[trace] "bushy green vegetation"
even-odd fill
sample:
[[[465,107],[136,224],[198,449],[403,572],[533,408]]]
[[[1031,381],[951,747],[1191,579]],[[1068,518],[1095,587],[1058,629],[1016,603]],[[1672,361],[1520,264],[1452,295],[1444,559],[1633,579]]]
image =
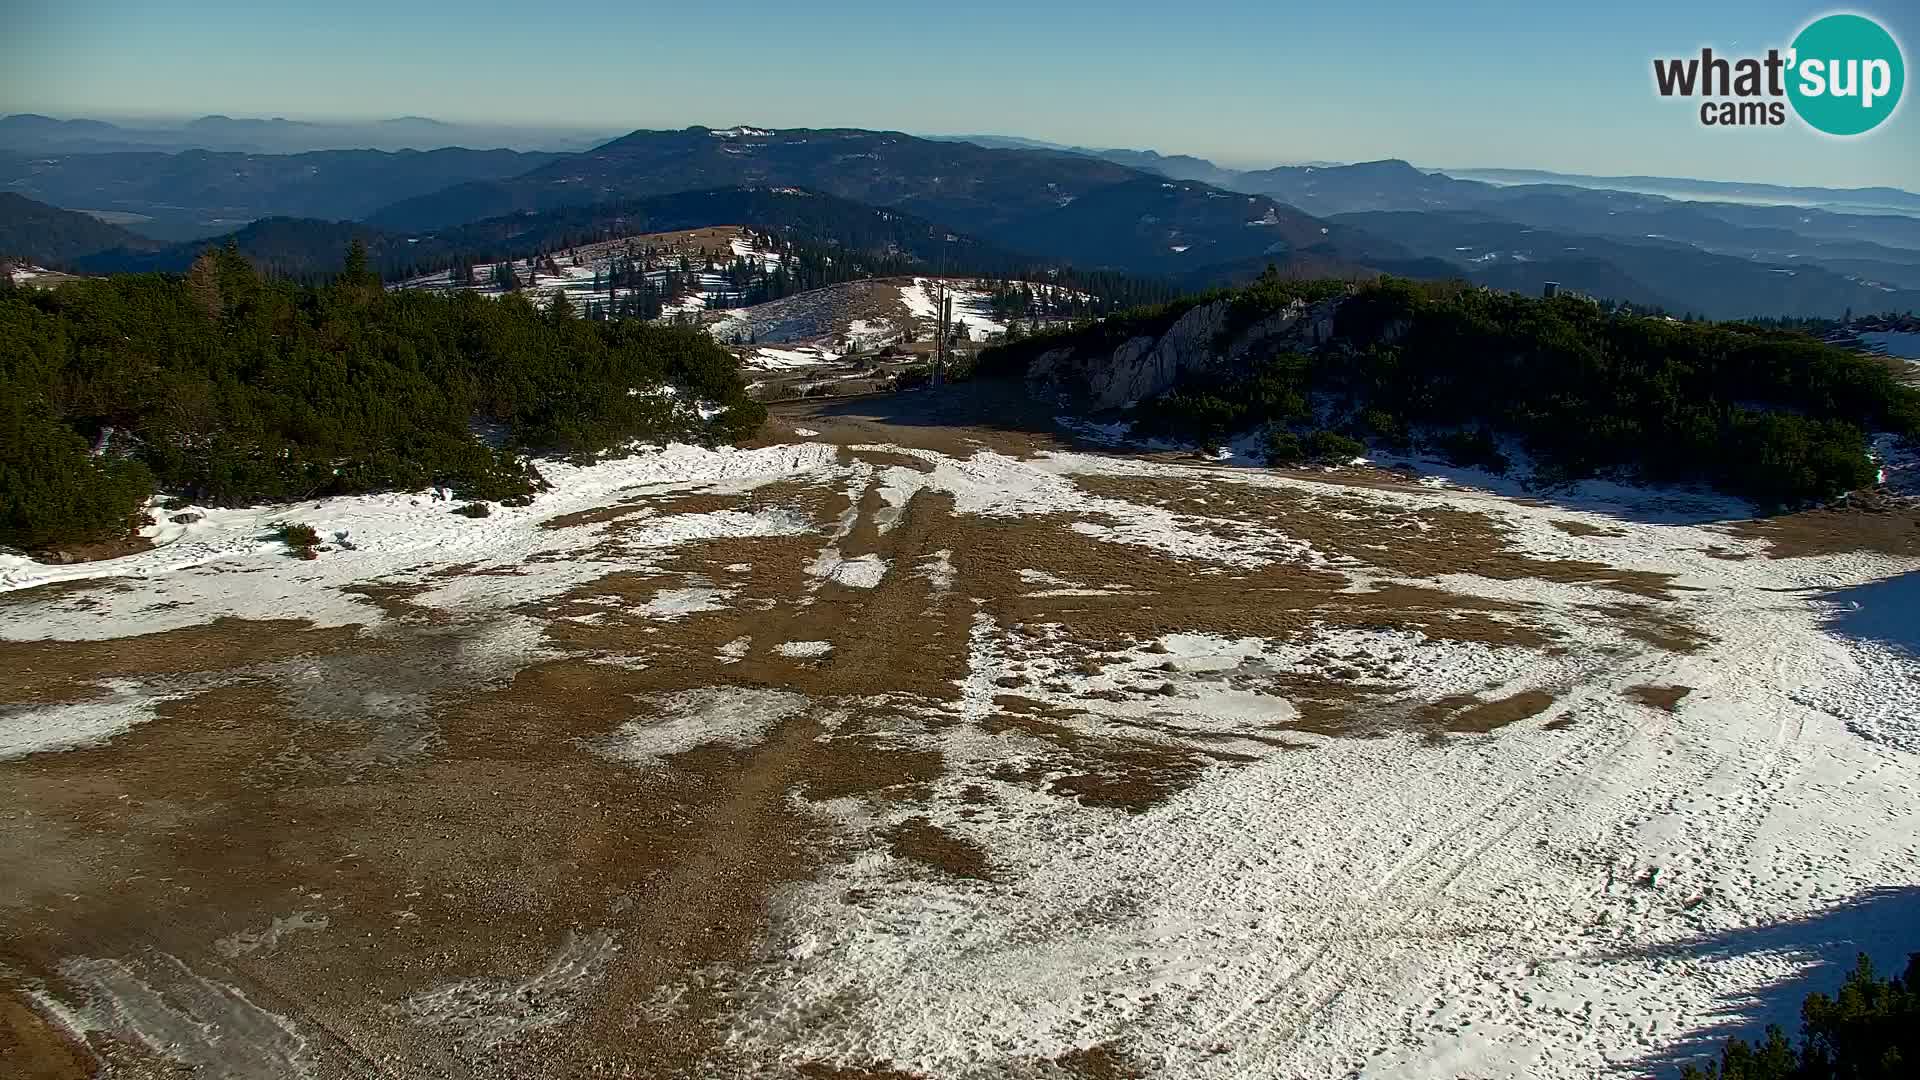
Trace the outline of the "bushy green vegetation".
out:
[[[1323,279],[1294,279],[1282,277],[1271,264],[1266,272],[1248,286],[1225,294],[1230,300],[1224,326],[1215,339],[1215,348],[1223,351],[1261,320],[1281,312],[1296,303],[1312,303],[1341,296],[1352,288],[1347,281]]]
[[[1835,996],[1816,992],[1805,999],[1802,1010],[1801,1038],[1796,1045],[1778,1026],[1770,1026],[1760,1044],[1730,1039],[1718,1063],[1684,1069],[1681,1080],[1901,1080],[1920,1074],[1920,953],[1910,955],[1904,978],[1878,978],[1868,957],[1863,954]]]
[[[119,532],[157,486],[199,502],[231,505],[370,491],[446,486],[472,499],[504,499],[533,490],[530,454],[594,454],[637,439],[735,440],[758,428],[765,411],[746,397],[733,357],[697,331],[630,322],[589,322],[537,310],[523,299],[383,291],[356,254],[338,281],[318,288],[264,280],[235,252],[204,256],[186,276],[138,275],[71,283],[55,290],[0,289],[0,542],[34,548]],[[719,403],[727,411],[705,422],[684,404],[689,397]],[[680,398],[651,391],[678,386]]]
[[[317,545],[320,541],[319,533],[310,525],[302,523],[281,523],[276,526],[274,536],[291,548],[305,548]]]
[[[1337,427],[1342,434],[1405,449],[1423,432],[1427,448],[1461,464],[1505,471],[1500,438],[1518,439],[1547,479],[1575,479],[1618,470],[1655,482],[1705,482],[1766,505],[1799,504],[1872,483],[1866,432],[1920,433],[1920,394],[1898,383],[1885,363],[1791,333],[1744,325],[1687,323],[1606,311],[1580,298],[1536,299],[1463,286],[1385,279],[1355,288],[1336,310],[1333,341],[1311,352],[1278,351],[1195,375],[1134,411],[1137,433],[1214,445],[1248,429]],[[1039,335],[981,355],[983,371],[1018,374],[1047,348],[1070,347],[1082,355],[1100,356],[1136,332],[1162,331],[1199,298],[1137,314],[1129,325]],[[1316,292],[1298,283],[1268,279],[1233,298],[1233,324],[1243,328],[1293,298],[1332,295],[1335,282]]]
[[[1316,464],[1343,464],[1365,453],[1365,445],[1357,440],[1323,428],[1302,434],[1277,426],[1266,431],[1263,445],[1264,457],[1268,464],[1278,466],[1307,463]]]
[[[317,557],[316,547],[321,541],[320,533],[308,524],[283,522],[273,525],[272,536],[286,546],[290,555],[304,559],[313,559]]]

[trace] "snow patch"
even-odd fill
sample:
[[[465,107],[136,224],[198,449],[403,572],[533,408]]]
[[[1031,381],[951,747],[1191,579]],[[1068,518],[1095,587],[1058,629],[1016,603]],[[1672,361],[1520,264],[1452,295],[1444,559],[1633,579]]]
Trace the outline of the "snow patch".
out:
[[[832,642],[813,640],[805,641],[789,641],[776,646],[775,651],[780,655],[792,658],[818,658],[826,655],[833,650]]]
[[[417,1025],[443,1030],[470,1052],[485,1052],[567,1022],[590,990],[599,983],[617,947],[605,931],[579,936],[570,931],[559,949],[544,968],[523,980],[472,979],[459,981],[415,995],[394,1009]]]
[[[109,692],[104,696],[73,703],[30,707],[0,712],[0,762],[42,752],[69,750],[100,745],[140,724],[156,719],[156,706],[178,695],[157,695],[146,692],[138,682],[112,680],[102,684]]]
[[[638,765],[655,765],[667,757],[710,744],[744,747],[756,744],[778,723],[801,712],[807,701],[801,695],[779,691],[745,688],[706,688],[640,699],[649,715],[624,723],[600,748],[614,759]]]

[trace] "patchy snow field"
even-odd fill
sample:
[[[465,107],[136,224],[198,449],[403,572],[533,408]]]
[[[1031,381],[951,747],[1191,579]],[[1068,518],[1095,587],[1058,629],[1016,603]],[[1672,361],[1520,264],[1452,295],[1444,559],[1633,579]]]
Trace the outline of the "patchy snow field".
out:
[[[1480,491],[1055,452],[1030,455],[860,440],[812,419],[807,443],[715,452],[682,446],[588,466],[542,466],[555,489],[530,506],[468,520],[428,492],[155,517],[152,550],[106,562],[56,567],[0,556],[0,658],[26,677],[0,699],[0,819],[8,833],[0,930],[21,945],[5,969],[55,1042],[83,1056],[301,1076],[397,1075],[559,1076],[637,1068],[673,1075],[1528,1077],[1662,1074],[1796,1007],[1862,949],[1889,963],[1920,944],[1920,559],[1846,547],[1785,558],[1768,539],[1626,499],[1571,508]],[[275,522],[310,523],[326,541],[314,560],[293,559],[266,531]]]
[[[984,341],[994,335],[1006,333],[1006,323],[995,316],[991,308],[991,291],[980,283],[946,280],[943,294],[952,301],[952,320],[964,323],[971,341]],[[910,284],[901,288],[902,301],[914,317],[931,323],[939,318],[939,299],[943,288],[937,279],[917,278]]]
[[[693,290],[663,306],[662,318],[699,317],[706,311],[738,304],[740,297],[724,271],[733,258],[745,258],[767,264],[777,263],[783,256],[756,244],[753,234],[740,227],[725,226],[668,233],[638,234],[551,253],[551,266],[546,259],[524,258],[507,262],[522,283],[519,292],[537,306],[546,307],[556,294],[564,293],[580,314],[590,302],[606,303],[632,294],[633,288],[611,288],[604,278],[614,265],[631,263],[643,268],[652,286],[662,288],[669,274],[694,274]],[[473,264],[467,283],[454,285],[451,268],[390,285],[394,289],[423,289],[442,292],[460,290],[496,297],[506,292],[493,279],[495,263]]]
[[[783,366],[783,354],[810,352],[827,364],[847,354],[868,353],[909,340],[927,342],[933,337],[941,279],[915,278],[862,280],[826,286],[765,303],[729,310],[708,325],[709,333],[722,342],[750,342],[761,347],[743,351],[748,366],[776,369]],[[953,300],[953,318],[966,324],[969,340],[982,343],[1006,331],[1006,322],[994,315],[991,304],[992,284],[975,279],[945,279],[946,292]],[[1037,294],[1061,293],[1060,287],[1030,282],[1024,284]]]

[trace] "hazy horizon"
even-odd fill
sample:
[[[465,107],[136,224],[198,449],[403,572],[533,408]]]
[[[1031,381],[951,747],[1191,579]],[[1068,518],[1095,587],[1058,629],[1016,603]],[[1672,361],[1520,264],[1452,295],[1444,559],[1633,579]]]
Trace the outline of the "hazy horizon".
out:
[[[221,1],[180,9],[109,0],[80,0],[54,8],[11,3],[0,63],[0,111],[95,117],[223,115],[359,121],[414,114],[465,126],[613,132],[693,126],[856,127],[917,132],[991,132],[1066,144],[1193,154],[1232,167],[1315,160],[1362,161],[1389,158],[1594,175],[1647,175],[1802,186],[1863,187],[1908,184],[1920,150],[1920,120],[1906,107],[1872,135],[1844,141],[1802,128],[1703,129],[1687,103],[1660,99],[1651,89],[1650,58],[1696,52],[1703,44],[1745,52],[1782,44],[1824,6],[1715,0],[1685,7],[1634,0],[1597,9],[1510,3],[1486,4],[1469,16],[1405,1],[1359,16],[1345,10],[1280,10],[1236,0],[1199,18],[1170,17],[1163,7],[1121,3],[1086,12],[990,2],[929,14],[863,0],[816,11],[746,1],[723,9],[645,8],[588,1],[550,13],[481,2],[450,9],[344,1],[313,12]],[[1920,12],[1861,5],[1906,41],[1920,39]]]
[[[549,139],[525,138],[515,149],[526,149],[558,139],[592,139],[595,146],[642,130],[676,130],[694,126],[720,130],[737,126],[766,127],[749,121],[738,124],[692,123],[669,128],[614,130],[603,127],[568,127],[534,124],[512,124],[411,114],[388,116],[260,115],[218,110],[199,114],[111,112],[66,115],[40,114],[56,120],[92,120],[112,123],[131,131],[164,131],[202,119],[220,117],[238,121],[285,121],[298,124],[335,125],[346,128],[413,121],[435,124],[455,130],[512,132]],[[1508,163],[1435,163],[1414,160],[1408,163],[1424,171],[1460,174],[1472,172],[1528,172],[1596,180],[1633,179],[1693,181],[1788,187],[1809,187],[1832,191],[1886,189],[1920,195],[1920,185],[1878,184],[1848,186],[1793,184],[1756,180],[1726,180],[1696,175],[1620,173],[1594,174]],[[910,136],[941,140],[987,139],[994,138],[1022,140],[1041,145],[1107,151],[1152,151],[1167,156],[1182,155],[1201,158],[1223,168],[1241,171],[1320,164],[1352,164],[1389,159],[1361,159],[1339,162],[1315,158],[1237,161],[1150,146],[1102,147],[1045,140],[1021,133],[999,131],[951,132],[903,131]],[[841,123],[806,126],[821,129],[850,127]],[[440,146],[422,145],[410,149],[431,150]],[[471,149],[489,149],[493,146],[466,146]]]

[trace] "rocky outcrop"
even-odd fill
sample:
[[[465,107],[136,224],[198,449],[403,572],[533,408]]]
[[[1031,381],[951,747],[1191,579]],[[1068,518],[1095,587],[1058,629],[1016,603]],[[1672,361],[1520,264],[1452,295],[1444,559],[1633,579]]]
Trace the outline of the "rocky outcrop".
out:
[[[1293,348],[1310,349],[1332,338],[1333,314],[1338,302],[1332,300],[1311,304],[1297,300],[1241,329],[1233,330],[1230,341],[1220,340],[1230,330],[1231,300],[1222,299],[1199,305],[1185,312],[1158,336],[1135,336],[1108,353],[1089,354],[1062,347],[1039,355],[1027,371],[1038,392],[1072,397],[1077,405],[1091,411],[1124,408],[1169,390],[1185,375],[1206,369],[1243,363],[1256,349]]]

